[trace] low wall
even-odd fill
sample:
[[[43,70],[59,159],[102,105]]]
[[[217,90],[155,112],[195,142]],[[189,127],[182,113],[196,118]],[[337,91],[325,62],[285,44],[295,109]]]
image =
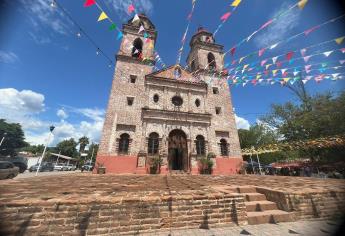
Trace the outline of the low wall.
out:
[[[265,194],[267,200],[271,201],[276,202],[279,209],[290,212],[293,211],[297,219],[325,218],[329,218],[340,217],[345,214],[345,191],[334,192],[336,191],[314,191],[306,189],[304,192],[290,193],[280,191],[276,191],[265,188],[261,188],[257,187],[257,192]]]
[[[90,202],[82,201],[70,201],[50,203],[51,202],[12,203],[8,204],[0,203],[0,235],[38,235],[45,234],[54,235],[60,235],[64,234],[73,235],[120,234],[118,233],[132,234],[144,232],[151,232],[159,229],[170,228],[205,228],[221,226],[243,225],[247,225],[247,219],[243,196],[229,194],[212,193],[208,194],[192,195],[185,194],[182,196],[173,197],[169,196],[151,197],[123,197],[98,199]]]
[[[243,163],[242,158],[238,158],[228,157],[230,158],[217,157],[216,160],[216,165],[213,172],[213,175],[231,175],[239,173],[241,167],[242,161]]]

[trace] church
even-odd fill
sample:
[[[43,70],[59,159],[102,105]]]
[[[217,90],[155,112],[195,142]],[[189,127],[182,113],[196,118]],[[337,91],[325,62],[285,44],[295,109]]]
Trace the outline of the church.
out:
[[[200,28],[192,37],[190,43],[190,50],[187,60],[187,67],[185,68],[178,64],[159,70],[154,70],[155,60],[155,45],[157,38],[157,32],[154,25],[147,16],[140,14],[123,25],[122,31],[123,35],[119,51],[116,57],[116,65],[99,149],[95,165],[95,170],[99,166],[106,167],[106,173],[122,173],[145,174],[149,173],[150,158],[157,157],[161,158],[160,174],[179,172],[191,174],[200,174],[198,161],[209,153],[214,153],[212,175],[228,175],[238,173],[242,163],[242,158],[229,87],[225,79],[227,74],[223,72],[223,46],[215,43],[212,33]]]

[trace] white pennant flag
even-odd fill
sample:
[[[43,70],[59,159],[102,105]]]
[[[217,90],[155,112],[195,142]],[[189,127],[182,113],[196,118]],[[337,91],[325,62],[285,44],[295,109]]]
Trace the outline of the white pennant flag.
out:
[[[286,69],[281,69],[282,76],[287,70],[288,69]]]
[[[279,57],[273,57],[272,60],[273,64],[275,64],[278,58]]]
[[[138,33],[140,33],[146,29],[144,28],[142,24],[139,29]]]
[[[303,57],[303,59],[305,62],[306,64],[308,62],[311,57],[312,56],[307,56]]]
[[[335,73],[331,75],[334,77],[332,78],[337,78],[340,74],[341,73]]]
[[[294,71],[293,74],[295,76],[300,72],[298,71]]]
[[[309,80],[302,80],[303,84],[306,84],[308,81]]]
[[[247,43],[255,34],[259,31],[257,31],[253,32],[250,36],[247,37]]]
[[[139,16],[136,14],[133,19],[132,22],[133,23],[139,20],[140,20]]]
[[[277,47],[278,43],[275,44],[270,46],[270,49],[275,49],[273,48]]]
[[[333,51],[328,51],[323,53],[326,57],[330,56]]]
[[[302,49],[300,50],[302,57],[304,57],[307,50],[306,49]]]

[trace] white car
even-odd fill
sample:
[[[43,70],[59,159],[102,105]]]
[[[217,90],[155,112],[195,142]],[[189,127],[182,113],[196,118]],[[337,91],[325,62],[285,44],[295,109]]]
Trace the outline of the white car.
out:
[[[62,171],[65,166],[63,163],[59,163],[54,166],[54,170],[58,171]]]
[[[67,171],[72,171],[76,170],[76,166],[72,164],[67,164],[69,165],[65,165],[62,169],[62,170]]]

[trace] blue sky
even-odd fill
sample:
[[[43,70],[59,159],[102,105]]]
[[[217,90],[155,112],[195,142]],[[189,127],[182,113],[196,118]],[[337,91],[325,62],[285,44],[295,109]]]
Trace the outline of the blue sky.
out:
[[[100,55],[96,55],[96,48],[83,36],[77,38],[78,28],[57,8],[51,8],[49,0],[40,0],[34,1],[26,0],[8,1],[2,3],[0,27],[0,117],[22,124],[28,141],[32,143],[43,143],[47,136],[49,125],[53,123],[56,127],[53,144],[67,137],[77,138],[86,134],[96,143],[99,139],[111,85],[114,67],[109,68],[107,59]],[[237,49],[233,59],[238,59],[243,56],[308,29],[345,13],[334,1],[324,0],[310,0],[303,10],[294,9],[285,16],[254,36],[249,42],[242,45]],[[138,11],[146,13],[155,25],[158,32],[157,50],[166,65],[175,64],[180,43],[187,24],[186,18],[191,9],[191,1],[134,0],[133,2]],[[297,0],[244,0],[216,35],[216,41],[227,50],[257,29],[280,11],[299,1]],[[276,85],[238,86],[231,88],[232,97],[239,127],[247,128],[249,123],[253,124],[262,115],[268,112],[272,103],[281,103],[297,100],[286,87]],[[110,58],[114,59],[120,44],[116,39],[116,31],[110,33],[108,22],[96,22],[100,12],[96,7],[83,8],[84,0],[57,0],[61,4]],[[184,66],[189,47],[189,39],[201,25],[213,33],[221,22],[220,17],[230,9],[231,0],[197,0],[181,62]],[[345,35],[344,29],[345,18],[327,25],[306,36],[302,36],[281,45],[274,50],[265,53],[264,57],[271,57],[333,39]],[[126,13],[130,1],[110,0],[97,1],[118,26],[132,17]],[[326,80],[319,83],[311,81],[305,85],[311,94],[326,91],[340,92],[344,87],[344,80],[332,81]],[[343,60],[345,55],[337,51],[327,58],[321,56],[310,59],[310,63]],[[330,43],[321,48],[310,49],[309,54],[345,47],[345,42],[341,45]],[[261,61],[260,57],[256,56],[247,62]],[[232,59],[229,54],[224,60],[229,63]],[[331,73],[345,73],[343,68]],[[303,59],[299,64],[304,65]]]

